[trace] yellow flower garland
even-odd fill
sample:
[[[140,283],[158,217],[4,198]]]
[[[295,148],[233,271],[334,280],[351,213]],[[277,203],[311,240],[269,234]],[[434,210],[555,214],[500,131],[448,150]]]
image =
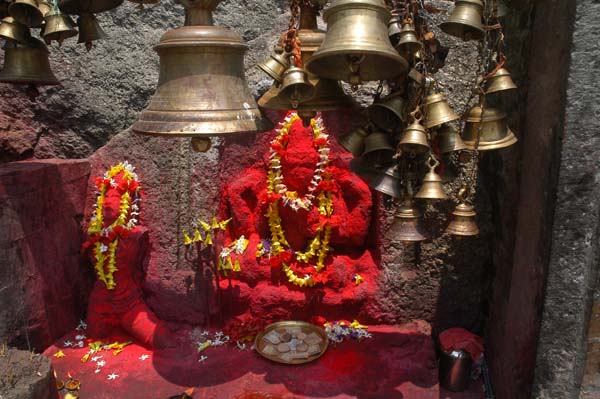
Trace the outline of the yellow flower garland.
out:
[[[329,245],[332,227],[328,221],[333,212],[333,204],[332,195],[329,190],[324,190],[317,196],[318,202],[318,210],[324,221],[318,228],[315,236],[310,242],[306,251],[299,251],[295,252],[296,259],[303,263],[309,263],[314,257],[318,258],[314,267],[317,274],[323,270],[326,257],[331,249]],[[286,239],[278,209],[281,198],[270,202],[266,214],[271,234],[270,256],[278,256],[283,252],[291,248]],[[297,193],[286,191],[282,193],[277,189],[281,184],[283,177],[278,167],[281,163],[281,155],[276,151],[271,151],[270,164],[271,168],[267,175],[267,194],[272,195],[283,194],[289,199],[297,199]],[[289,282],[301,287],[307,286],[312,287],[315,283],[312,273],[301,278],[282,260],[282,269],[288,278]],[[325,143],[319,145],[319,154],[328,154],[327,139],[321,119],[312,118],[311,125],[313,132],[313,139],[322,139]],[[282,143],[290,131],[293,124],[300,119],[295,112],[283,122],[273,143]],[[320,169],[325,170],[329,162],[328,157],[324,157],[325,161],[320,165]],[[316,180],[324,179],[325,183],[329,183],[331,177],[326,175]]]
[[[105,173],[103,181],[99,186],[99,192],[96,203],[96,208],[88,229],[88,235],[98,237],[103,236],[108,237],[109,233],[119,226],[130,231],[136,225],[137,219],[130,216],[131,202],[131,196],[128,190],[123,193],[120,200],[120,212],[118,217],[110,226],[103,228],[104,217],[103,208],[107,190],[111,180],[120,173],[123,172],[123,179],[129,182],[133,181],[137,181],[137,176],[134,172],[134,168],[128,162],[122,162],[112,167]],[[116,253],[119,241],[117,236],[106,246],[103,242],[99,241],[95,242],[93,252],[96,260],[95,269],[98,279],[104,283],[109,290],[115,289],[116,285],[114,278],[114,273],[119,270],[116,265]],[[139,188],[136,187],[135,191],[137,195]]]

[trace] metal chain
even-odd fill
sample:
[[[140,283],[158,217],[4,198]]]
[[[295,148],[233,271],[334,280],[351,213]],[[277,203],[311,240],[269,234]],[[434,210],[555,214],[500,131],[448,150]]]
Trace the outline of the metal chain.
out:
[[[290,8],[291,14],[285,40],[285,45],[284,50],[289,53],[292,53],[294,49],[294,39],[296,38],[298,19],[300,7],[300,2],[303,0],[290,0]]]

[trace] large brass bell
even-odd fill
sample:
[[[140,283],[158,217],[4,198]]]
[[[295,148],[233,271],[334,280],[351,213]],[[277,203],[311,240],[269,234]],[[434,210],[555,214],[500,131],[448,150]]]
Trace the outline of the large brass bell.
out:
[[[394,220],[391,225],[387,235],[393,238],[400,241],[417,242],[427,240],[427,234],[421,224],[420,218],[421,216],[417,208],[411,202],[407,202],[399,206],[394,216]]]
[[[29,27],[38,27],[42,24],[43,20],[43,15],[38,6],[36,0],[16,0],[9,5],[8,11],[11,16],[18,22]]]
[[[389,137],[385,132],[376,131],[367,136],[364,140],[364,146],[365,148],[362,157],[376,167],[387,165],[393,161],[393,157],[395,153],[394,147],[391,145]]]
[[[73,15],[92,14],[102,13],[113,9],[121,5],[125,0],[58,0],[58,4],[61,11],[65,13]]]
[[[430,150],[426,129],[420,122],[421,120],[419,108],[410,113],[414,121],[404,131],[398,145],[402,152],[405,152],[411,154],[422,154]]]
[[[339,137],[338,141],[345,149],[357,157],[361,155],[364,151],[365,146],[364,144],[365,138],[369,135],[369,131],[363,127],[358,127],[349,133],[343,136]]]
[[[368,110],[371,121],[380,128],[390,132],[401,128],[406,120],[406,101],[402,96],[402,92],[396,92],[387,97],[376,102],[370,106]]]
[[[442,200],[448,198],[446,194],[443,189],[441,176],[435,172],[435,168],[439,166],[439,162],[434,158],[430,156],[429,165],[429,171],[424,178],[420,189],[414,197],[420,199]]]
[[[368,183],[370,187],[379,192],[395,198],[400,198],[402,194],[401,181],[401,176],[397,165],[392,165],[377,173]]]
[[[43,37],[46,43],[49,44],[54,40],[58,42],[60,46],[65,39],[77,36],[78,33],[74,26],[73,22],[69,16],[58,11],[52,11],[44,17],[45,21],[43,33]]]
[[[15,21],[13,17],[6,17],[1,20],[0,26],[0,36],[6,39],[13,40],[22,44],[26,44],[31,36],[30,37],[30,32],[28,27]]]
[[[412,55],[416,54],[421,48],[421,43],[418,39],[413,22],[409,18],[403,22],[401,31],[399,35],[399,40],[395,47],[396,47],[401,54]]]
[[[61,84],[54,75],[51,69],[48,57],[49,51],[43,42],[30,36],[26,45],[17,44],[16,42],[7,42],[5,49],[4,65],[0,73],[0,82],[18,84],[49,85],[56,85]]]
[[[96,18],[94,14],[84,14],[79,17],[77,23],[79,31],[78,43],[85,43],[86,48],[89,52],[93,45],[93,41],[101,40],[107,37],[107,35],[102,29]]]
[[[269,59],[268,59],[263,62],[258,64],[257,66],[275,80],[279,82],[283,79],[283,75],[290,66],[290,54],[286,53],[277,53],[270,55]]]
[[[297,109],[300,103],[307,101],[313,97],[315,92],[315,88],[309,80],[307,72],[302,68],[295,66],[291,66],[283,75],[280,89],[278,95],[285,101],[290,103],[293,109]]]
[[[487,80],[486,84],[485,93],[488,94],[509,90],[516,89],[517,87],[514,83],[509,72],[504,68],[500,68]]]
[[[452,110],[447,102],[444,94],[440,93],[432,93],[426,97],[425,104],[426,110],[425,108],[426,119],[424,124],[427,129],[431,128],[459,119],[459,116]]]
[[[482,105],[476,105],[468,113],[462,138],[465,144],[471,149],[476,149],[480,151],[493,150],[511,146],[517,142],[517,138],[507,125],[506,114],[496,108],[486,107],[482,112]]]
[[[437,144],[439,149],[442,154],[446,154],[452,152],[465,150],[468,148],[458,133],[455,128],[450,125],[444,125],[438,129],[436,137]]]
[[[315,90],[313,97],[309,100],[299,104],[296,110],[305,123],[319,111],[328,111],[351,106],[355,103],[350,96],[346,95],[338,82],[330,79],[321,78],[308,72],[309,82],[314,86]],[[300,4],[300,21],[297,36],[300,42],[300,52],[303,66],[321,45],[325,37],[325,32],[319,29],[317,25],[317,9],[303,0]],[[292,104],[281,97],[279,93],[281,85],[275,83],[258,101],[259,106],[269,109],[286,110],[292,109]],[[283,43],[279,43],[277,50],[283,53]]]
[[[484,34],[482,19],[484,5],[481,0],[456,0],[455,7],[447,21],[442,23],[440,27],[445,33],[462,39],[463,40],[478,40],[482,38]]]
[[[328,25],[327,33],[322,45],[308,61],[306,67],[308,71],[321,77],[337,80],[347,81],[353,85],[357,85],[364,81],[380,80],[393,78],[408,71],[408,62],[398,54],[391,44],[388,35],[387,24],[391,16],[383,0],[334,0],[323,16]]]
[[[224,27],[212,25],[212,12],[220,2],[219,0],[179,0],[186,9],[186,26],[166,32],[155,49],[160,57],[160,69],[158,86],[148,105],[132,128],[137,133],[156,135],[202,137],[220,136],[239,133],[254,133],[269,130],[272,126],[270,121],[263,117],[246,83],[243,58],[248,47],[237,33]]]

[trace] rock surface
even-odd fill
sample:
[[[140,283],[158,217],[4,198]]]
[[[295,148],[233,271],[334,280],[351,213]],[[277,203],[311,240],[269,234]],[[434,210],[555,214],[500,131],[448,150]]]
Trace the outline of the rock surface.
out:
[[[40,354],[32,353],[28,351],[13,349],[8,349],[4,348],[0,348],[0,398],[13,399],[58,399],[58,395],[52,365],[50,359]]]
[[[0,340],[15,346],[41,350],[76,326],[85,313],[85,305],[91,282],[89,270],[80,268],[80,249],[82,241],[81,222],[90,165],[87,161],[40,160],[11,163],[0,166],[0,249]]]

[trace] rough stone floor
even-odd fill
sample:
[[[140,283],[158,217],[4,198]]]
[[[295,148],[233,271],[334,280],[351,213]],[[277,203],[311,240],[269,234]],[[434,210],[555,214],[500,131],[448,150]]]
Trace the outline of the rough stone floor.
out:
[[[433,347],[430,335],[412,324],[404,327],[382,326],[369,327],[374,337],[361,342],[347,341],[335,346],[331,345],[321,359],[304,365],[290,366],[274,363],[249,350],[241,350],[234,346],[212,347],[199,354],[192,343],[153,352],[134,344],[128,346],[116,356],[110,350],[101,352],[105,365],[101,367],[90,359],[85,363],[81,361],[88,348],[63,348],[65,339],[75,342],[76,332],[70,333],[44,353],[51,358],[59,378],[66,379],[67,372],[81,381],[80,399],[126,399],[166,399],[194,386],[193,398],[277,399],[282,398],[363,398],[400,399],[480,399],[484,397],[480,382],[472,384],[469,391],[461,393],[447,392],[439,388]],[[53,356],[59,349],[64,353],[64,357]],[[201,354],[208,358],[199,363]],[[110,380],[111,373],[118,376]]]

